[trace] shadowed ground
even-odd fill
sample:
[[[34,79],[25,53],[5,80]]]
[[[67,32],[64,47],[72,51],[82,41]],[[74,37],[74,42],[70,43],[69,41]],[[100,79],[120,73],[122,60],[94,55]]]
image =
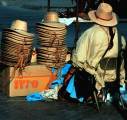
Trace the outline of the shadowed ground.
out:
[[[7,97],[1,94],[0,95],[0,119],[3,120],[61,120],[59,119],[64,120],[124,120],[124,119],[117,111],[113,106],[106,104],[101,106],[101,112],[99,112],[93,107],[88,106],[79,104],[75,104],[59,101],[40,102],[27,102],[24,97],[7,98]]]

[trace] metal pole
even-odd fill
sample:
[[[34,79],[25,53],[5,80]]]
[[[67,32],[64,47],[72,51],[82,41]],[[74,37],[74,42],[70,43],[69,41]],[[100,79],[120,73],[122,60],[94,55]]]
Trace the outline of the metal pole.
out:
[[[47,7],[47,11],[50,11],[50,0],[48,0],[48,1],[47,5],[48,3]]]
[[[77,2],[76,7],[76,17],[75,30],[75,34],[74,47],[76,47],[76,43],[78,39],[79,29],[79,23],[78,18],[79,14],[78,10],[79,12],[79,0],[76,0],[76,4]]]

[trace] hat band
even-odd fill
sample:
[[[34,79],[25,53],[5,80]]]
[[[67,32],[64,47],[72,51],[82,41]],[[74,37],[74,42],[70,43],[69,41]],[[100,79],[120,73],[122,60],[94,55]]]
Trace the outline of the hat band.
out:
[[[112,20],[112,17],[111,19],[107,19],[99,17],[96,13],[95,11],[95,14],[96,18],[103,20],[108,21]]]

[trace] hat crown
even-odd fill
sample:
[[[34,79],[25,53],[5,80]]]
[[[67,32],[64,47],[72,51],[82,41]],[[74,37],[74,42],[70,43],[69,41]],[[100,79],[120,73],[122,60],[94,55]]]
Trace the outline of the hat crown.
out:
[[[110,21],[111,20],[113,16],[112,15],[113,11],[111,6],[109,4],[105,3],[101,3],[98,7],[96,11],[96,17],[103,20]]]
[[[44,19],[44,22],[58,22],[59,20],[59,18],[57,12],[53,12],[51,11],[49,12],[48,12]]]
[[[11,29],[24,31],[27,32],[27,22],[20,20],[16,20],[12,22]]]

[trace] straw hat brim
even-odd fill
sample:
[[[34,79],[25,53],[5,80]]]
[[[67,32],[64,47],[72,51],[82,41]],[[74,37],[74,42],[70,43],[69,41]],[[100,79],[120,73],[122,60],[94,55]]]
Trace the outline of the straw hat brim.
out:
[[[5,33],[5,31],[2,35],[2,37],[8,37],[15,38],[21,41],[32,41],[34,39],[32,38],[28,38],[28,37],[24,39],[24,37],[20,36],[10,33]]]
[[[50,30],[41,28],[37,28],[37,32],[43,32],[47,34],[59,34],[66,35],[67,31],[65,30]]]
[[[21,37],[28,39],[33,39],[34,36],[26,36],[17,32],[14,31],[10,29],[6,28],[7,29],[3,29],[3,34],[11,34],[16,36]]]
[[[3,33],[2,38],[11,38],[21,42],[22,42],[26,43],[24,42],[32,43],[33,41],[33,39],[26,39],[28,38],[24,39],[23,37],[19,37],[14,35],[8,34],[4,34]]]
[[[57,29],[60,28],[61,29],[65,29],[66,27],[66,25],[62,23],[55,23],[51,22],[53,23],[40,22],[40,23],[35,24],[38,25],[52,28],[56,29],[55,28]]]
[[[50,56],[46,55],[38,55],[37,58],[38,60],[38,58],[44,60],[55,60],[56,61],[61,60],[65,60],[66,59],[66,55],[67,54],[63,55],[58,58],[55,57],[57,56],[48,55]]]
[[[54,39],[53,37],[42,36],[38,36],[38,37],[41,41],[39,42],[43,42],[43,41],[51,43],[53,42],[51,41],[59,43],[57,42],[63,42],[65,39],[65,37],[60,37],[62,38],[58,37]]]
[[[6,30],[10,30],[14,32],[16,32],[24,36],[30,36],[31,37],[32,36],[33,38],[34,34],[26,32],[26,31],[15,29],[10,28],[6,28]]]
[[[49,52],[47,51],[52,52],[60,52],[67,51],[67,48],[66,47],[58,46],[60,47],[55,48],[57,47],[42,47],[37,49],[37,51],[46,51]]]
[[[56,59],[56,56],[63,56],[67,54],[67,52],[65,51],[61,52],[57,52],[45,51],[40,51],[39,50],[38,55],[43,56],[49,57],[47,56],[51,57],[55,57]]]
[[[97,17],[96,16],[96,10],[91,10],[93,11],[89,11],[88,14],[89,18],[94,22],[100,25],[105,26],[110,26],[108,27],[113,26],[114,26],[118,24],[118,20],[117,16],[113,11],[112,15],[112,19],[110,20],[104,20]]]
[[[26,42],[22,41],[18,41],[17,39],[14,39],[10,37],[5,37],[2,39],[6,42],[3,43],[10,44],[8,43],[12,44],[10,43],[15,44],[19,45],[17,44],[24,45],[22,44],[28,45],[32,45],[32,40],[31,42],[25,41]]]
[[[66,28],[55,27],[51,27],[47,26],[49,27],[45,26],[36,26],[36,29],[39,30],[39,29],[46,30],[52,32],[57,31],[55,32],[60,32],[58,31],[62,32],[66,32],[67,31]]]
[[[65,44],[61,42],[62,43],[48,43],[44,42],[46,43],[40,43],[40,45],[46,47],[46,46],[49,47],[47,46],[57,47],[58,45],[62,45],[61,46]]]
[[[53,35],[41,33],[38,35],[43,38],[44,36],[44,38],[55,39],[53,40],[58,39],[62,39],[66,37],[62,35]]]

